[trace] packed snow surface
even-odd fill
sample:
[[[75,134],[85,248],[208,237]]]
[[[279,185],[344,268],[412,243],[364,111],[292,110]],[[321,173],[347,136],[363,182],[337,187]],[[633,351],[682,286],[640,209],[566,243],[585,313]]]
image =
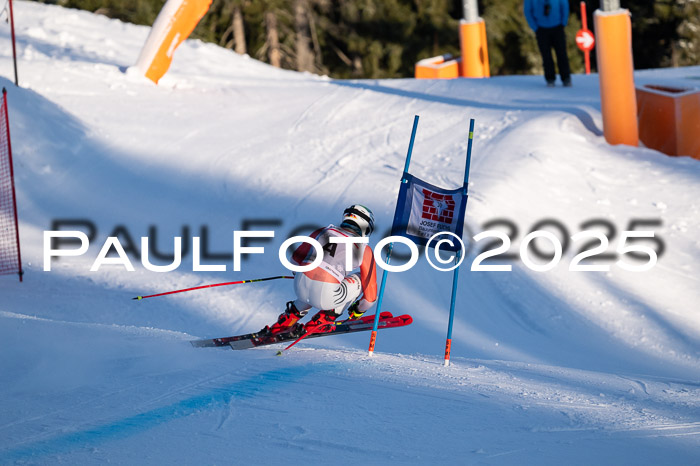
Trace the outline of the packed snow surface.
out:
[[[603,138],[597,75],[575,75],[573,88],[546,88],[541,76],[498,77],[482,80],[339,80],[275,69],[217,46],[188,39],[177,51],[171,69],[156,87],[131,69],[150,29],[71,9],[18,1],[15,10],[20,88],[13,85],[9,26],[1,26],[0,78],[8,93],[25,276],[21,285],[12,275],[0,279],[0,463],[238,464],[243,462],[309,464],[699,464],[700,455],[700,162],[686,157],[668,157],[645,147],[609,146]],[[459,276],[450,368],[442,365],[453,274],[433,270],[423,256],[411,271],[389,274],[382,310],[414,316],[410,327],[380,331],[374,356],[367,356],[368,333],[323,338],[299,345],[279,358],[274,347],[243,351],[191,348],[189,340],[252,332],[273,321],[294,293],[288,280],[221,287],[138,301],[132,297],[201,285],[285,274],[276,250],[286,237],[338,221],[343,208],[357,202],[373,208],[380,233],[370,239],[374,246],[391,225],[414,115],[420,116],[410,172],[433,184],[453,189],[463,182],[469,118],[476,119],[466,221],[469,250]],[[519,259],[521,241],[533,230],[550,230],[564,245],[561,261],[550,270],[538,273]],[[44,272],[44,230],[75,229],[95,234],[86,255],[54,259]],[[478,253],[501,245],[494,237],[474,243],[473,236],[491,228],[507,234],[511,241],[506,257],[484,264],[512,266],[510,271],[471,271]],[[700,67],[636,72],[636,83],[699,87]],[[231,260],[234,230],[272,230],[275,238],[249,242],[266,252],[250,255],[236,273]],[[601,243],[598,239],[570,237],[584,230],[595,230],[610,239],[603,256],[583,264],[609,265],[604,271],[569,271],[576,255]],[[147,235],[154,265],[167,265],[177,235],[186,247],[181,266],[168,273],[148,272],[136,253]],[[90,270],[108,236],[118,236],[136,270],[113,264]],[[657,253],[659,262],[645,272],[626,271],[616,261],[639,267],[650,260],[616,252],[628,244],[644,245]],[[225,266],[226,272],[193,272],[192,236],[207,237],[204,264]],[[540,237],[525,252],[539,265],[549,261],[532,255],[533,248],[551,256],[553,244]],[[654,231],[655,237],[621,243],[626,230]]]

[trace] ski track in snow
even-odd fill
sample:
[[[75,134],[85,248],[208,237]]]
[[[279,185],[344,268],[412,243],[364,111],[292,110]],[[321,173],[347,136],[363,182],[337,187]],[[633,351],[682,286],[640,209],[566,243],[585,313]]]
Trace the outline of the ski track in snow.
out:
[[[540,76],[514,76],[477,80],[337,80],[276,69],[211,44],[188,40],[179,47],[170,70],[157,87],[130,70],[150,29],[75,10],[21,1],[14,3],[21,89],[1,77],[8,91],[25,274],[21,286],[13,276],[0,279],[0,464],[95,463],[236,463],[270,457],[311,464],[700,464],[700,241],[700,164],[685,157],[669,158],[649,149],[607,145],[602,136],[597,76],[575,76],[573,89],[545,89]],[[192,349],[186,340],[248,332],[274,320],[292,294],[289,280],[207,290],[135,302],[134,296],[213,283],[278,274],[277,247],[296,226],[333,223],[346,205],[357,202],[371,204],[381,231],[390,226],[414,114],[421,115],[410,172],[439,186],[462,184],[469,117],[476,120],[466,221],[472,236],[494,219],[511,219],[519,230],[512,240],[514,253],[530,227],[544,219],[555,219],[573,235],[589,220],[610,222],[616,230],[608,252],[614,251],[621,233],[634,218],[660,222],[653,230],[666,247],[653,270],[635,275],[611,266],[610,272],[568,272],[567,268],[581,244],[571,244],[557,269],[539,275],[515,261],[511,273],[477,273],[467,271],[483,244],[472,245],[461,274],[450,367],[442,366],[451,277],[432,271],[422,258],[412,271],[389,276],[383,309],[414,316],[412,326],[380,332],[374,357],[366,355],[367,333],[304,342],[279,359],[270,348],[242,352]],[[148,273],[135,258],[132,274],[116,266],[88,272],[103,240],[120,225],[137,241],[156,225],[158,251],[173,251],[172,236],[209,227],[209,252],[231,253],[231,232],[248,220],[276,220],[275,237],[264,253],[244,261],[244,271],[194,273],[189,255],[175,273]],[[87,256],[53,261],[51,272],[43,272],[43,233],[54,219],[90,219],[99,230]],[[700,68],[637,71],[636,82],[697,87]],[[0,74],[10,77],[11,49],[0,49]],[[9,29],[0,27],[0,39],[9,44]]]

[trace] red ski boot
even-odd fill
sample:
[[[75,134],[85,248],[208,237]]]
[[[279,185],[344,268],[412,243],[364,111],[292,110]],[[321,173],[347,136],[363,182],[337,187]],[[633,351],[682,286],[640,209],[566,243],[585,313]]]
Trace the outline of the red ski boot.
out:
[[[293,329],[298,320],[304,316],[296,308],[293,301],[286,303],[287,309],[278,317],[278,321],[271,326],[267,326],[260,331],[259,334],[270,335],[275,335],[289,331]]]
[[[324,333],[329,332],[335,329],[335,325],[334,322],[338,315],[336,315],[334,311],[319,311],[304,327],[307,333]]]
[[[277,355],[281,355],[285,351],[296,345],[300,341],[311,335],[315,334],[331,332],[336,329],[335,320],[338,316],[332,311],[320,311],[306,324],[302,327],[301,324],[296,324],[292,332],[295,336],[298,332],[298,338],[283,350],[278,351]],[[299,332],[301,326],[303,332]]]

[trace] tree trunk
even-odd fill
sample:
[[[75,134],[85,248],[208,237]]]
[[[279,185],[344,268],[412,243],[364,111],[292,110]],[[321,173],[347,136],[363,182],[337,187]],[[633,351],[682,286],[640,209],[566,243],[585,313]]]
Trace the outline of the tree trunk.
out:
[[[267,11],[265,14],[265,20],[267,32],[268,55],[270,64],[275,67],[280,68],[281,66],[281,56],[279,38],[277,23],[277,19],[273,11]]]
[[[296,38],[297,71],[314,71],[315,56],[311,46],[310,27],[308,17],[308,0],[294,0],[294,18]]]
[[[353,75],[356,77],[363,77],[364,73],[364,70],[361,58],[359,56],[355,56],[353,60]]]
[[[234,6],[233,16],[233,20],[232,24],[235,47],[235,52],[242,55],[247,53],[244,28],[243,18],[240,6]]]

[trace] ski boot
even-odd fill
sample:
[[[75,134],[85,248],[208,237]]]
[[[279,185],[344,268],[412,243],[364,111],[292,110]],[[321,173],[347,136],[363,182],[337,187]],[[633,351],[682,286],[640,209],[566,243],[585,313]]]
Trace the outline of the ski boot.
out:
[[[308,333],[324,333],[332,331],[336,328],[334,322],[338,315],[333,311],[324,311],[322,310],[312,317],[312,319],[304,326],[304,330]]]
[[[287,308],[278,318],[277,322],[271,326],[266,326],[258,333],[262,335],[275,335],[289,331],[293,331],[297,326],[297,321],[303,317],[300,311],[295,308],[293,300],[286,303]]]

